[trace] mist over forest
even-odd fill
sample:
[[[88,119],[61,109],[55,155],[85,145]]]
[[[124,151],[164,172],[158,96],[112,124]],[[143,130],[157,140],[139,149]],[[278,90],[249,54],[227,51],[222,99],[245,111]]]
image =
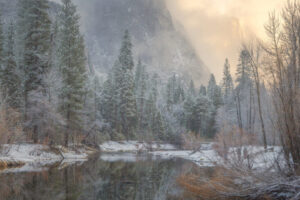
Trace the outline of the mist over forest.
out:
[[[24,200],[27,195],[37,198],[33,190],[45,188],[44,180],[41,176],[41,171],[57,181],[66,189],[61,191],[67,199],[84,199],[88,197],[90,187],[99,188],[94,190],[94,199],[101,197],[119,199],[118,194],[124,199],[170,199],[300,199],[300,106],[300,5],[298,1],[288,1],[282,9],[271,12],[264,26],[267,38],[251,37],[241,43],[236,55],[237,65],[233,66],[230,59],[224,57],[221,79],[216,77],[202,59],[182,24],[171,14],[169,2],[161,0],[93,0],[86,1],[74,0],[51,1],[45,0],[0,0],[0,194],[5,193],[5,200],[19,198]],[[85,184],[80,183],[80,188],[74,187],[81,176],[86,180],[90,180],[94,171],[105,166],[112,166],[111,175],[104,180],[97,176],[88,189],[83,189]],[[29,180],[17,176],[12,180],[13,188],[6,193],[1,179],[7,180],[7,173],[28,173]],[[154,183],[150,188],[144,185],[141,173]],[[124,180],[118,175],[122,171],[131,178]],[[24,182],[19,189],[16,180]],[[124,168],[111,164],[119,162]],[[123,183],[132,189],[122,188]],[[128,171],[126,166],[132,166],[132,171]],[[85,173],[83,169],[89,169],[91,173]],[[108,190],[106,184],[113,185]],[[145,169],[139,169],[149,163]],[[24,186],[30,181],[30,187]]]

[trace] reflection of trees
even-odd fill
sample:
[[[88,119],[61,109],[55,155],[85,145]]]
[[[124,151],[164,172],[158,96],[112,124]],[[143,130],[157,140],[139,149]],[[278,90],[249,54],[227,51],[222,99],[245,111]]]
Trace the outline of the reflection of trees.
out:
[[[171,183],[175,183],[175,171],[174,162],[166,161],[157,162],[145,161],[134,163],[114,162],[110,163],[98,161],[97,164],[97,170],[88,168],[96,166],[94,165],[84,165],[88,167],[85,169],[89,175],[86,180],[92,181],[92,177],[99,176],[94,182],[90,182],[88,187],[85,191],[85,194],[82,194],[80,199],[84,199],[84,197],[88,199],[97,199],[101,200],[112,199],[112,200],[116,199],[120,200],[125,199],[139,200],[166,199],[160,197],[166,196],[171,187],[170,186]]]
[[[48,172],[32,173],[4,174],[0,175],[0,189],[1,199],[6,200],[91,200],[132,200],[148,200],[153,199],[161,200],[168,199],[168,195],[174,188],[173,186],[176,182],[176,177],[181,169],[181,162],[175,163],[172,161],[143,161],[134,163],[114,162],[110,163],[97,160],[93,160],[87,162],[80,166],[73,165],[62,170],[52,169]]]

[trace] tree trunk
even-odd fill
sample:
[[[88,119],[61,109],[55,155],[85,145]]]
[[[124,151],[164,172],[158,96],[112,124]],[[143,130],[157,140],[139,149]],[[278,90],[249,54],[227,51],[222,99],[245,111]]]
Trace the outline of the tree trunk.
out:
[[[38,142],[38,127],[36,124],[33,129],[33,140],[34,144],[37,144]]]
[[[267,148],[267,141],[265,128],[263,116],[262,111],[261,102],[260,93],[260,89],[259,80],[256,84],[257,90],[257,96],[259,111],[259,115],[261,123],[261,125],[263,136],[263,140],[265,151]]]
[[[68,147],[69,138],[70,124],[70,105],[68,105],[67,114],[67,123],[65,135],[64,142],[65,147]]]

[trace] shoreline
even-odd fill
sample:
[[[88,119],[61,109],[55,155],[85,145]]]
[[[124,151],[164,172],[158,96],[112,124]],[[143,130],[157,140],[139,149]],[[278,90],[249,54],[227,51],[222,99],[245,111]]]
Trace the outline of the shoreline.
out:
[[[90,148],[84,145],[77,145],[72,147],[66,148],[62,146],[57,146],[51,147],[46,145],[32,144],[22,144],[2,145],[2,150],[0,156],[0,174],[4,171],[15,172],[30,171],[30,169],[46,169],[48,167],[56,164],[66,166],[69,164],[80,163],[87,161],[89,157],[97,153],[101,153],[100,158],[109,161],[117,160],[125,162],[135,160],[133,157],[138,157],[138,155],[146,154],[158,158],[166,159],[179,158],[192,162],[201,167],[212,167],[222,163],[221,158],[212,147],[212,143],[204,143],[198,151],[186,150],[181,150],[170,144],[166,144],[155,142],[150,143],[134,141],[123,141],[117,142],[113,141],[109,141],[99,145],[100,150]],[[276,147],[268,147],[276,150],[265,152],[263,151],[263,147],[257,146],[244,146],[240,148],[246,148],[249,153],[256,156],[253,160],[253,168],[258,169],[268,165],[279,155],[280,149]],[[229,159],[236,159],[236,148],[231,148],[229,154]],[[133,154],[128,157],[127,153]]]
[[[0,164],[0,173],[14,171],[18,172],[29,171],[32,169],[43,169],[48,167],[57,163],[70,163],[87,161],[90,156],[98,152],[94,149],[92,149],[83,145],[79,145],[78,148],[65,148],[61,146],[56,146],[52,147],[47,145],[33,144],[10,144],[1,145]]]

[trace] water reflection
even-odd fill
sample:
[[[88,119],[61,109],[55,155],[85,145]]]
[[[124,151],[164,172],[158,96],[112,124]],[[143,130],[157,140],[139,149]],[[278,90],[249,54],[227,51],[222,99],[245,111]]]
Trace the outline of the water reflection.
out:
[[[131,154],[126,161],[126,156],[118,156],[102,155],[103,160],[96,158],[90,160],[84,163],[67,166],[63,169],[54,166],[47,171],[41,172],[0,174],[0,199],[3,200],[93,200],[159,200],[180,199],[182,192],[176,182],[176,178],[181,174],[188,170],[195,168],[194,164],[180,159],[166,160],[158,160],[143,156],[133,159]]]

